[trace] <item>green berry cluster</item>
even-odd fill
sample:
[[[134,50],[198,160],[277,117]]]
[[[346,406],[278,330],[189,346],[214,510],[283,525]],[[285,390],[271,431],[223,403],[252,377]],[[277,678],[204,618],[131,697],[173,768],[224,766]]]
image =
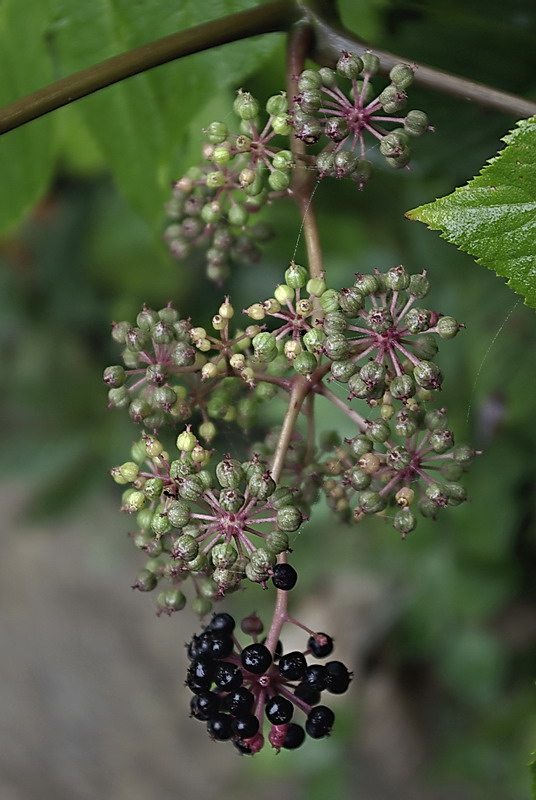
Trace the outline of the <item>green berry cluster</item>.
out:
[[[113,340],[124,346],[122,353],[123,365],[113,365],[104,370],[103,381],[109,387],[108,396],[109,407],[127,408],[132,420],[152,431],[167,425],[175,426],[191,419],[195,413],[201,413],[203,420],[199,434],[207,441],[213,440],[216,431],[212,421],[236,422],[247,431],[255,421],[259,404],[273,398],[278,386],[267,383],[257,383],[255,368],[258,364],[252,353],[251,342],[262,331],[259,325],[250,325],[244,331],[238,330],[232,335],[229,328],[234,310],[227,297],[212,319],[213,336],[205,328],[193,326],[190,321],[181,319],[176,309],[169,305],[157,312],[145,306],[138,315],[135,326],[126,320],[112,325]],[[286,364],[273,364],[269,369],[273,374],[285,368]]]
[[[167,205],[167,212],[170,222],[164,234],[172,254],[179,259],[186,257],[195,246],[204,245],[207,251],[207,276],[218,283],[227,277],[231,263],[235,262],[256,263],[260,257],[259,244],[271,237],[271,227],[261,222],[252,225],[250,220],[274,198],[288,195],[294,161],[291,151],[274,145],[273,139],[290,134],[287,99],[284,93],[270,97],[265,106],[267,117],[262,120],[260,104],[250,93],[239,91],[232,108],[239,121],[239,134],[231,133],[226,123],[214,120],[205,130],[207,142],[203,149],[203,161],[201,166],[192,167],[174,186],[171,199]]]
[[[276,321],[278,327],[271,331],[261,331],[252,340],[252,345],[256,359],[262,363],[271,363],[282,355],[295,372],[309,379],[318,366],[325,335],[322,328],[319,299],[327,290],[326,283],[322,278],[310,279],[307,268],[292,262],[285,272],[285,283],[277,286],[272,297],[263,302],[251,305],[245,312],[252,320],[261,321],[268,317]]]
[[[414,69],[408,64],[397,64],[390,71],[390,83],[377,95],[370,80],[378,73],[380,63],[378,57],[368,51],[359,57],[344,50],[334,70],[325,67],[318,70],[308,69],[301,73],[298,83],[299,93],[295,99],[292,115],[295,136],[309,145],[316,144],[323,136],[330,141],[315,160],[320,176],[349,177],[362,189],[372,175],[372,164],[367,158],[366,134],[375,139],[385,163],[394,168],[407,167],[411,155],[410,140],[431,130],[426,113],[414,109],[400,116],[407,102],[406,90],[414,80]],[[343,91],[339,85],[341,79],[350,89]],[[398,126],[391,130],[385,128],[385,123]]]
[[[323,327],[326,337],[323,343],[323,351],[331,361],[331,378],[348,386],[350,398],[361,398],[374,406],[387,391],[392,399],[406,403],[419,392],[426,397],[441,387],[443,376],[434,359],[438,351],[438,340],[453,338],[463,326],[454,319],[416,304],[425,298],[429,291],[430,285],[426,273],[410,275],[402,264],[381,273],[376,269],[373,274],[357,274],[353,286],[344,288],[339,291],[329,290],[322,294],[320,300],[324,313]]]
[[[277,555],[289,550],[289,534],[299,529],[304,517],[287,486],[276,486],[265,463],[257,456],[243,463],[226,455],[211,472],[208,468],[211,453],[202,446],[188,427],[176,439],[178,458],[173,458],[160,440],[146,434],[132,447],[131,460],[111,469],[112,478],[120,485],[129,485],[122,495],[122,511],[135,515],[138,529],[132,538],[136,546],[150,558],[132,586],[142,591],[161,590],[157,600],[159,613],[171,613],[185,606],[184,582],[189,577],[194,586],[193,608],[197,613],[207,614],[213,601],[236,589],[246,579],[264,586],[276,567]],[[168,587],[162,590],[162,582]]]
[[[390,403],[383,403],[379,417],[364,421],[358,434],[337,447],[322,464],[323,488],[330,506],[340,519],[359,521],[369,515],[378,514],[391,520],[393,527],[405,538],[417,525],[416,509],[422,516],[435,519],[442,508],[459,505],[467,499],[466,490],[458,481],[472,462],[476,451],[466,445],[456,445],[444,409],[426,411],[421,405],[414,403],[397,411]]]

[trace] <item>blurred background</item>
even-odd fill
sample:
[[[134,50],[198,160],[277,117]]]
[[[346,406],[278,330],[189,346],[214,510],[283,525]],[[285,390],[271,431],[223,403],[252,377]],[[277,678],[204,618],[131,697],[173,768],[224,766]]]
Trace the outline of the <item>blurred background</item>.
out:
[[[354,273],[403,263],[413,272],[428,269],[433,287],[431,306],[466,323],[468,329],[442,347],[440,362],[445,375],[443,398],[458,439],[484,450],[467,477],[470,501],[433,522],[423,520],[407,541],[376,519],[353,528],[335,527],[322,503],[293,544],[301,581],[293,594],[292,612],[306,623],[336,636],[338,656],[355,670],[351,691],[336,704],[337,728],[328,741],[310,741],[299,751],[240,758],[230,745],[210,743],[202,726],[188,718],[184,644],[200,624],[188,610],[169,618],[156,619],[152,599],[129,589],[142,562],[127,536],[130,523],[119,514],[120,494],[106,470],[126,459],[136,432],[120,411],[107,410],[101,370],[118,359],[109,335],[111,320],[133,319],[143,302],[158,308],[170,300],[197,324],[207,323],[228,291],[239,308],[270,295],[294,251],[301,219],[286,201],[268,212],[279,236],[267,245],[261,265],[237,268],[223,290],[207,284],[200,255],[178,264],[171,259],[161,239],[165,216],[160,204],[148,209],[120,170],[110,172],[110,147],[99,137],[92,97],[28,128],[39,132],[56,125],[55,143],[39,159],[10,134],[0,142],[4,193],[0,205],[8,229],[0,245],[0,339],[2,350],[2,391],[0,621],[0,796],[6,800],[147,800],[192,795],[197,798],[355,798],[359,800],[529,800],[528,760],[535,744],[534,685],[536,615],[534,606],[536,537],[535,314],[493,274],[419,224],[404,220],[403,212],[463,185],[496,152],[515,119],[412,87],[410,106],[426,110],[437,132],[417,141],[411,171],[378,172],[363,194],[343,182],[323,181],[315,196],[330,284],[347,286]],[[345,1],[339,5],[346,24],[378,47],[536,99],[535,58],[536,8],[526,0],[481,4],[474,0],[437,0],[433,2]],[[202,127],[227,111],[239,85],[263,99],[284,86],[284,41],[279,35],[266,37],[246,80],[239,74],[220,89],[212,59],[213,94],[198,96],[196,109],[172,138],[165,173],[146,174],[148,197],[168,194],[169,180],[198,158]],[[54,18],[33,20],[52,58],[51,75],[74,66],[62,41],[81,35],[83,20],[65,3],[56,3]],[[114,50],[173,30],[164,1],[130,7],[131,34]],[[33,200],[5,194],[19,171],[23,182],[34,157],[45,177]],[[164,109],[176,79],[174,105],[181,106],[181,74],[171,64],[153,73]],[[268,612],[273,598],[253,589],[230,599],[228,610]],[[4,69],[3,101],[43,84],[30,75],[20,84]],[[350,434],[347,421],[321,406],[320,428]],[[246,445],[246,435],[229,426],[218,443],[224,450]],[[130,98],[117,87],[102,93],[121,115]],[[78,57],[88,65],[106,55],[87,45]],[[7,1],[15,40],[22,11]],[[148,112],[139,139],[158,124]],[[124,128],[125,150],[132,145],[132,132]],[[143,28],[151,8],[154,27]],[[131,88],[148,86],[136,77]],[[9,152],[22,147],[18,162]]]

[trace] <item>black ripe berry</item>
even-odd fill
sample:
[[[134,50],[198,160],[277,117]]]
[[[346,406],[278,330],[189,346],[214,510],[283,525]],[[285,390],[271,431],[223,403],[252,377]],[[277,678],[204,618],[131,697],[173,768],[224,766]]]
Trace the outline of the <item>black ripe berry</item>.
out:
[[[292,718],[294,708],[292,702],[286,698],[278,695],[275,695],[269,699],[266,705],[265,712],[268,719],[273,725],[281,725],[289,722]]]
[[[233,650],[234,645],[231,637],[219,633],[218,635],[211,637],[211,643],[208,649],[208,652],[211,657],[215,659],[223,659],[230,655]]]
[[[317,690],[308,686],[302,682],[296,688],[294,692],[295,696],[304,702],[308,705],[313,706],[317,705],[320,701],[321,697],[321,693]]]
[[[308,648],[315,657],[320,658],[327,657],[333,650],[333,639],[326,634],[319,632],[309,638],[307,644]]]
[[[327,671],[325,666],[317,664],[314,664],[307,667],[302,682],[305,685],[320,692],[321,692],[326,688],[327,678]]]
[[[306,731],[311,738],[318,739],[327,736],[331,731],[334,721],[334,714],[332,710],[325,706],[317,706],[311,710],[307,718],[305,726]]]
[[[206,630],[208,631],[218,633],[221,635],[230,636],[234,630],[235,626],[235,620],[230,614],[223,612],[214,615]]]
[[[275,565],[273,570],[272,581],[276,589],[287,591],[293,589],[296,584],[298,576],[296,570],[291,565],[284,563]]]
[[[283,744],[283,748],[288,749],[295,749],[301,746],[305,738],[305,731],[301,726],[295,723],[289,723]]]
[[[334,694],[342,694],[347,690],[351,679],[351,675],[345,665],[339,661],[332,661],[325,664],[326,672],[326,687],[328,691]]]
[[[241,654],[241,660],[244,668],[251,673],[261,675],[269,668],[272,662],[272,657],[270,652],[265,645],[256,643],[245,647]]]
[[[207,724],[207,730],[212,737],[217,740],[226,740],[231,738],[232,734],[232,719],[229,715],[222,713],[217,713]]]
[[[186,682],[191,691],[197,694],[209,688],[212,682],[215,666],[211,660],[204,656],[193,660],[189,668]]]
[[[249,690],[244,687],[241,687],[233,691],[224,698],[223,703],[224,710],[229,712],[233,716],[242,716],[250,712],[254,703],[254,696]]]
[[[288,680],[299,680],[303,678],[307,667],[307,663],[304,654],[298,651],[292,651],[292,652],[282,655],[279,661],[279,671],[284,678]]]
[[[217,687],[224,691],[232,691],[239,688],[241,686],[243,679],[242,671],[239,666],[226,662],[219,662],[216,666],[213,679]]]
[[[219,698],[215,693],[208,691],[192,696],[191,703],[191,713],[194,718],[203,721],[207,721],[217,714],[219,710]]]
[[[232,729],[234,734],[241,739],[248,739],[256,735],[259,729],[259,719],[253,714],[249,713],[234,718],[232,722]]]

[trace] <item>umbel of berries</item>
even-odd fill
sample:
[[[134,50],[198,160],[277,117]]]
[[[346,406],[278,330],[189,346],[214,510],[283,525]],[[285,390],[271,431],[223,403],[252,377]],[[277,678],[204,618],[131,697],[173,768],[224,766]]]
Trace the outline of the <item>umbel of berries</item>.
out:
[[[288,117],[288,103],[284,93],[269,98],[263,110],[251,93],[240,90],[233,105],[233,110],[239,121],[237,133],[231,132],[226,122],[214,121],[205,128],[206,142],[201,166],[192,168],[174,184],[172,196],[166,207],[170,222],[164,234],[172,255],[178,259],[184,258],[196,247],[204,245],[206,249],[207,274],[210,279],[220,282],[228,275],[230,267],[235,262],[256,263],[260,258],[259,245],[272,236],[271,228],[265,223],[252,220],[273,199],[288,194],[295,159],[281,137],[287,137],[291,129]]]
[[[368,51],[360,57],[344,50],[334,70],[325,67],[318,70],[308,69],[301,73],[298,83],[299,90],[292,113],[295,135],[307,144],[314,144],[326,138],[329,142],[317,158],[317,167],[321,176],[351,177],[362,189],[371,176],[372,166],[366,157],[368,147],[365,136],[374,144],[379,146],[379,152],[390,167],[399,168],[407,165],[411,156],[410,140],[431,129],[425,112],[413,110],[401,114],[407,102],[406,89],[413,83],[414,69],[408,64],[397,64],[390,71],[390,83],[378,95],[371,84],[380,67],[379,58]]]
[[[190,662],[185,683],[192,692],[191,716],[205,724],[210,737],[217,741],[231,740],[240,753],[253,755],[261,750],[267,741],[276,749],[295,749],[303,744],[307,735],[314,740],[329,737],[335,721],[334,711],[324,704],[322,695],[343,694],[349,687],[351,675],[345,665],[337,660],[326,661],[333,651],[333,640],[324,633],[311,633],[305,651],[284,652],[280,646],[273,652],[263,643],[254,639],[262,630],[262,625],[254,625],[253,642],[240,648],[236,640],[235,621],[228,613],[214,615],[208,626],[187,645]],[[252,618],[246,618],[241,625],[243,632],[250,631]],[[310,656],[324,663],[308,662]]]

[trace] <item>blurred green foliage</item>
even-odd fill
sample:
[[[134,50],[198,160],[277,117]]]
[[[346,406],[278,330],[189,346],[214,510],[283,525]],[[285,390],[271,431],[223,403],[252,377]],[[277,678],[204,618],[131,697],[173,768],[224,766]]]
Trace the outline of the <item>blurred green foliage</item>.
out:
[[[314,591],[320,563],[336,573],[352,564],[397,586],[398,601],[390,624],[372,656],[387,662],[408,685],[418,713],[431,720],[431,756],[425,771],[430,785],[457,786],[457,796],[481,800],[527,800],[529,793],[528,763],[536,726],[527,716],[535,659],[530,635],[523,636],[522,610],[534,607],[536,532],[534,316],[498,279],[430,231],[403,218],[405,211],[449,192],[469,179],[498,148],[500,138],[513,124],[513,119],[414,87],[410,103],[427,111],[438,132],[419,142],[411,170],[393,174],[380,170],[363,194],[343,182],[324,181],[314,194],[330,283],[345,286],[356,271],[404,263],[411,271],[430,270],[433,307],[466,323],[468,329],[442,347],[443,398],[459,440],[484,449],[468,478],[470,502],[444,515],[437,523],[421,522],[415,535],[402,544],[390,527],[368,521],[358,529],[340,529],[326,545],[325,530],[334,528],[322,507],[294,549],[303,595]],[[246,56],[234,55],[223,87],[215,63],[191,91],[184,138],[178,136],[181,111],[170,95],[182,93],[191,61],[162,68],[164,97],[156,110],[151,76],[111,89],[39,123],[43,150],[23,158],[13,137],[1,141],[1,162],[11,163],[8,187],[23,186],[37,159],[41,192],[55,167],[54,184],[18,230],[5,240],[0,251],[0,340],[5,361],[2,372],[3,474],[16,474],[34,487],[32,514],[73,512],[83,492],[112,492],[104,472],[127,455],[133,433],[122,413],[106,410],[100,373],[117,358],[109,337],[109,320],[133,317],[143,302],[159,307],[171,299],[196,325],[208,322],[221,301],[223,291],[206,283],[200,258],[176,265],[166,253],[159,238],[166,184],[201,145],[200,129],[233,94],[228,87],[263,62],[246,87],[262,98],[281,89],[285,78],[281,37],[265,37],[271,43]],[[536,96],[534,60],[535,6],[527,1],[477,3],[458,0],[406,3],[372,0],[358,13],[355,3],[341,3],[345,20],[379,47],[528,96]],[[250,787],[254,774],[269,774],[275,781],[290,773],[301,786],[296,798],[356,797],[346,762],[358,724],[349,709],[326,746],[274,758],[264,753],[245,767],[244,783]],[[278,234],[261,265],[236,271],[227,287],[237,308],[268,296],[294,252],[301,220],[288,201],[270,210]],[[170,3],[136,3],[137,26],[117,42],[122,48],[181,23],[166,12]],[[58,3],[54,38],[67,70],[80,66],[74,48],[82,22],[66,2]],[[351,434],[349,422],[331,411],[321,415],[320,427]],[[136,174],[149,185],[144,208],[130,195],[127,181]],[[122,117],[138,102],[149,103],[143,131]],[[37,198],[34,189],[21,201],[13,187],[13,208],[17,216]],[[246,447],[245,435],[226,428],[222,442]],[[1,83],[2,98],[34,88],[22,83],[10,88]],[[0,12],[18,19],[15,4],[8,0]],[[270,597],[255,598],[258,609],[270,607]],[[56,143],[48,139],[50,125],[57,125]],[[301,240],[296,259],[305,258]],[[113,181],[106,163],[114,161]],[[99,58],[110,52],[106,40]],[[197,106],[212,103],[206,113]]]

